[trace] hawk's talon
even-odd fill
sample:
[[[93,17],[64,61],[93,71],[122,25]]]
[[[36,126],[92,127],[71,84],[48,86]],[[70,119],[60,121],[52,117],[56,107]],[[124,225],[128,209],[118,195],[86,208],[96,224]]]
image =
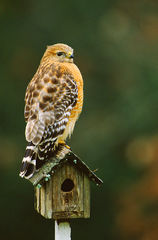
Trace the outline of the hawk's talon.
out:
[[[67,145],[65,145],[66,148],[70,150],[71,148]]]

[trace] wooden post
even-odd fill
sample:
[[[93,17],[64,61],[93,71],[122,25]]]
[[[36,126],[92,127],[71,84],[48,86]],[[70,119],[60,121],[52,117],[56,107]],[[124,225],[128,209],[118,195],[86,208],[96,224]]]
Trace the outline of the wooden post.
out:
[[[55,220],[55,240],[71,240],[71,229],[69,221],[59,221]]]

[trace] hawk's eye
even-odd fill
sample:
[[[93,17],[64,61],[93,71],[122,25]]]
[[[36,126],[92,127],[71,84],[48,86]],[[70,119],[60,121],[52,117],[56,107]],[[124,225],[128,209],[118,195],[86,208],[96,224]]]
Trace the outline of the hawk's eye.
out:
[[[57,52],[57,56],[64,56],[66,54],[63,52]]]

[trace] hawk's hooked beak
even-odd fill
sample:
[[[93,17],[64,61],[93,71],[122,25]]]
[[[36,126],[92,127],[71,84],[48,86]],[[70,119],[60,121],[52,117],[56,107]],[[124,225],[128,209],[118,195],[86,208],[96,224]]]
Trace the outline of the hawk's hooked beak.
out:
[[[73,52],[69,52],[68,54],[68,58],[71,59],[75,58],[74,57],[74,56]]]

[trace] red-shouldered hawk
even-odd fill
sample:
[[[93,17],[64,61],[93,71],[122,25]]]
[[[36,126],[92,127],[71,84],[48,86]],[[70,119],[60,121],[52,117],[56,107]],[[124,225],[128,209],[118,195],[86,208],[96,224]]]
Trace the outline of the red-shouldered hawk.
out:
[[[22,177],[28,178],[32,177],[36,170],[38,170],[43,164],[46,161],[50,158],[55,150],[55,146],[59,144],[65,144],[66,138],[72,134],[76,122],[82,109],[83,101],[83,82],[81,74],[77,66],[73,62],[73,49],[67,45],[63,44],[54,44],[56,45],[48,46],[42,58],[38,69],[27,88],[25,98],[25,108],[24,115],[27,123],[26,125],[25,134],[28,144],[22,164],[20,175]]]

